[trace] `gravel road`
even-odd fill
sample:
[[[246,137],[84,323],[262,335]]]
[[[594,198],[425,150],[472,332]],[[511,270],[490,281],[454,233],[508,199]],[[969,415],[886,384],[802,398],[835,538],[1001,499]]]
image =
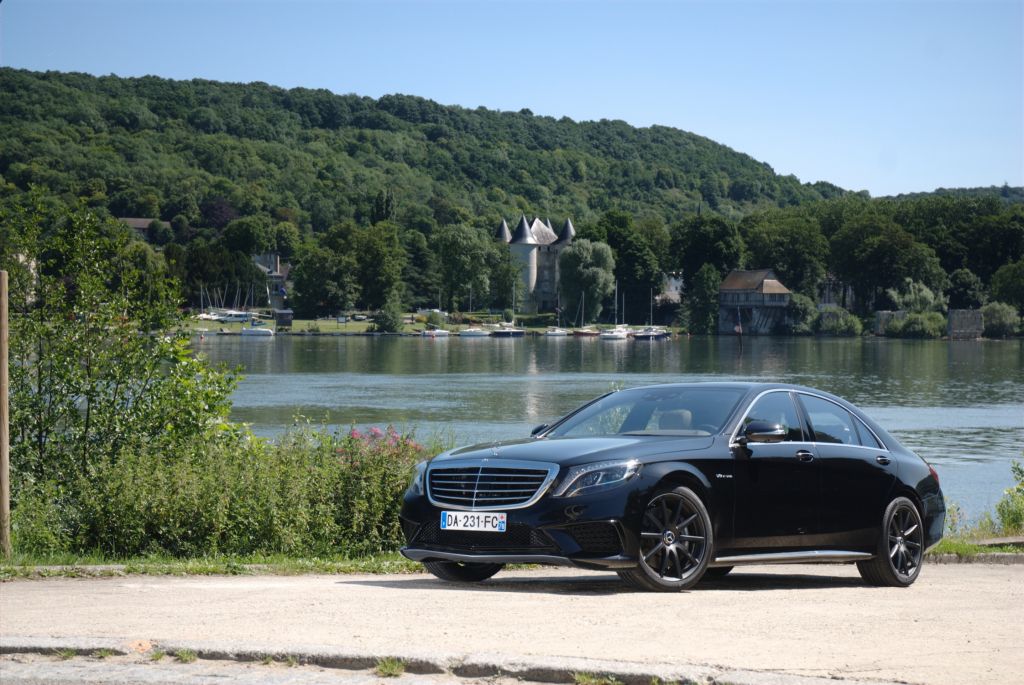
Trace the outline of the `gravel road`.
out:
[[[928,565],[915,585],[907,590],[865,587],[851,566],[750,567],[681,595],[630,592],[612,575],[561,569],[507,572],[477,586],[450,586],[425,575],[250,577],[144,577],[24,580],[0,584],[0,637],[102,637],[143,640],[263,644],[286,653],[291,646],[314,644],[379,654],[504,655],[510,657],[583,657],[596,659],[711,666],[798,675],[950,685],[969,683],[1020,683],[1024,667],[1024,566],[969,565]]]

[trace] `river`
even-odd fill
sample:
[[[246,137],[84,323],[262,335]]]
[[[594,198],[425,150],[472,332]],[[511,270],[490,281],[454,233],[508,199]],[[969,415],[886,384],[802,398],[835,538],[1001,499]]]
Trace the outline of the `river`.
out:
[[[435,434],[459,444],[525,436],[533,428],[612,388],[678,381],[757,380],[799,383],[833,392],[857,404],[908,446],[937,467],[945,493],[972,518],[992,509],[1011,480],[1010,461],[1024,458],[1024,340],[963,342],[854,339],[698,337],[656,342],[614,342],[575,338],[469,339],[450,338],[287,336],[265,339],[210,335],[196,345],[215,362],[243,366],[245,376],[234,393],[233,419],[251,424],[257,434],[273,437],[298,419],[337,428],[395,425],[398,429],[414,429],[421,440]]]

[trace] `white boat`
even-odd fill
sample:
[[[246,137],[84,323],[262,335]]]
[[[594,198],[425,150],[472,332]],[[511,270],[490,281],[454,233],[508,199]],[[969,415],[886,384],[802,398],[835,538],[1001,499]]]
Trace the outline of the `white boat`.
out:
[[[273,337],[275,333],[272,329],[265,327],[243,327],[240,334],[244,336],[265,337]]]
[[[446,338],[450,335],[449,331],[444,329],[437,328],[435,329],[426,329],[421,332],[421,336],[425,337],[434,338]]]
[[[570,334],[568,331],[559,327],[549,327],[543,336],[550,337],[566,337]]]
[[[621,324],[614,327],[614,328],[602,330],[599,335],[599,339],[604,340],[626,340],[629,338],[631,331],[628,326],[627,326]]]
[[[236,310],[227,310],[215,313],[217,322],[228,323],[247,322],[252,318],[252,314],[248,312]]]
[[[598,337],[600,333],[597,329],[588,326],[583,328],[575,329],[572,334],[577,337],[586,337],[591,338]]]
[[[670,337],[669,332],[665,328],[657,326],[649,326],[633,333],[634,340],[641,341],[650,341],[666,339]]]
[[[477,327],[469,327],[459,332],[459,337],[488,337],[492,334],[490,331]]]

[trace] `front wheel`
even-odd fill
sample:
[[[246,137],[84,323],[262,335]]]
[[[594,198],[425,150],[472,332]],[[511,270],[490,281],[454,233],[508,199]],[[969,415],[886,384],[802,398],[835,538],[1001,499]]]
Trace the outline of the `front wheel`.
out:
[[[425,569],[441,580],[452,582],[478,582],[490,578],[503,568],[504,564],[488,563],[479,563],[444,561],[423,562]]]
[[[640,553],[637,568],[619,571],[619,576],[639,589],[655,591],[678,591],[691,588],[701,579],[711,558],[713,543],[711,519],[701,499],[691,489],[679,487],[656,494],[646,506],[639,530]]]
[[[898,497],[889,504],[883,517],[875,558],[867,561],[858,562],[857,567],[862,577],[868,584],[878,586],[906,587],[912,584],[919,575],[924,556],[924,534],[922,520],[917,508],[912,501],[904,497]]]

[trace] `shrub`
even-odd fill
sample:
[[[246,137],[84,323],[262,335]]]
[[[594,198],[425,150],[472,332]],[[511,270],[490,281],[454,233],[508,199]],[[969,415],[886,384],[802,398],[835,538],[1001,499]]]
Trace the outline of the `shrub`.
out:
[[[1012,306],[1001,302],[992,302],[981,308],[984,325],[984,336],[991,338],[1002,338],[1011,336],[1016,333],[1020,323],[1020,318]]]
[[[392,293],[387,299],[383,308],[374,315],[374,321],[373,330],[377,332],[402,332],[404,321],[404,314],[400,298],[396,293]]]
[[[794,292],[787,307],[787,315],[788,323],[782,327],[782,332],[797,335],[805,335],[813,333],[816,320],[818,316],[818,312],[813,300],[808,297]]]
[[[400,435],[392,429],[333,433],[299,428],[273,442],[258,438],[243,429],[225,428],[182,452],[168,453],[159,449],[136,449],[96,463],[91,475],[81,477],[62,493],[52,484],[37,486],[23,496],[12,513],[18,551],[35,553],[100,551],[114,557],[156,553],[188,557],[220,553],[231,554],[282,553],[300,555],[368,554],[397,548],[402,539],[397,513],[414,464],[429,455],[410,435]]]
[[[820,334],[841,337],[854,337],[862,335],[863,327],[858,318],[844,309],[838,307],[821,311],[815,322],[815,331]]]
[[[427,315],[426,319],[426,323],[431,326],[441,328],[445,323],[445,317],[441,313],[432,311]]]
[[[1014,461],[1011,464],[1011,470],[1016,481],[1015,485],[1007,490],[1002,498],[996,505],[996,512],[1000,523],[1002,535],[1011,535],[1024,533],[1024,464]]]
[[[886,329],[885,334],[889,337],[927,339],[942,338],[946,331],[946,318],[936,312],[925,312],[923,313],[909,313],[905,319],[892,321]]]

